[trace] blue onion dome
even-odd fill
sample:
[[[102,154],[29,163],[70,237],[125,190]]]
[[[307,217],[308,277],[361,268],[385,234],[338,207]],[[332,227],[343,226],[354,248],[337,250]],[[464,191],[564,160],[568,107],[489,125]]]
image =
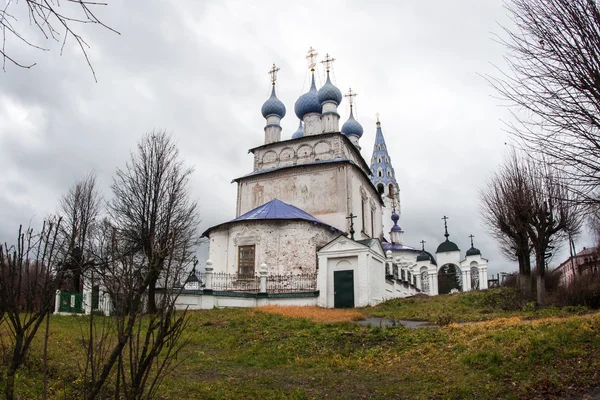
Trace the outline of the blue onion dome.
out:
[[[393,212],[391,216],[392,221],[395,223],[397,223],[399,220],[399,215],[395,212]]]
[[[351,110],[350,116],[347,121],[343,125],[341,131],[345,136],[355,136],[359,138],[363,136],[363,127],[359,122],[354,119],[352,108]]]
[[[396,212],[393,212],[391,216],[391,218],[394,223],[393,227],[391,229],[392,232],[402,232],[402,230],[400,226],[398,226],[399,216]]]
[[[322,109],[321,104],[319,101],[313,73],[311,86],[309,91],[299,97],[295,104],[295,112],[298,118],[302,120],[305,115],[311,113],[321,113]]]
[[[300,119],[299,126],[296,132],[293,133],[291,138],[294,139],[300,138],[304,136],[304,132],[303,125],[302,121]]]
[[[265,119],[273,115],[278,116],[281,120],[286,114],[286,108],[284,104],[277,97],[275,91],[275,87],[273,84],[272,92],[270,97],[263,105],[261,109],[262,114]]]
[[[319,89],[318,94],[318,99],[321,105],[327,102],[332,102],[339,106],[343,98],[341,91],[337,87],[332,84],[330,79],[329,72],[327,72],[327,79],[325,84]]]

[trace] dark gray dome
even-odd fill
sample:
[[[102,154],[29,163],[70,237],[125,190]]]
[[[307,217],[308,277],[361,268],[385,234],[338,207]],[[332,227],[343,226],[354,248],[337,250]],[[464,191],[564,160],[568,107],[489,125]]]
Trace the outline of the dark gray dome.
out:
[[[442,242],[438,247],[436,251],[436,253],[449,252],[456,251],[460,251],[460,250],[456,244],[446,239],[446,241]]]

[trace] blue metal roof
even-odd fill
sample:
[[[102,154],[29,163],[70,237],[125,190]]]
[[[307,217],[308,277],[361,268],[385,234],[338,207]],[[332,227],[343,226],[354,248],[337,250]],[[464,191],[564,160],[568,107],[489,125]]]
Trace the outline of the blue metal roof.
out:
[[[322,223],[322,222],[299,208],[283,202],[277,199],[274,199],[228,222],[232,222],[248,220],[263,220],[286,219],[299,219],[309,221],[316,223]]]
[[[206,230],[202,236],[207,236],[213,230],[221,226],[233,223],[247,221],[276,220],[303,220],[314,224],[318,224],[328,228],[333,231],[340,231],[340,230],[332,226],[322,222],[313,216],[307,213],[299,208],[281,201],[278,199],[274,199],[234,219],[224,223],[216,225]]]

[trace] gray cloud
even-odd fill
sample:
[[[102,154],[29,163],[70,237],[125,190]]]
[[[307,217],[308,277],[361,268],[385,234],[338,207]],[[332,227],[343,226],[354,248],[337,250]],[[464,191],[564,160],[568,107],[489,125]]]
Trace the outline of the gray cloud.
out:
[[[369,163],[375,134],[375,113],[380,111],[383,129],[401,188],[403,213],[401,221],[407,243],[416,246],[424,238],[430,251],[443,239],[442,215],[449,215],[450,236],[464,252],[468,247],[468,235],[474,233],[477,245],[490,260],[491,273],[515,268],[503,258],[480,222],[477,193],[491,171],[501,162],[507,139],[500,120],[510,118],[480,74],[494,73],[493,64],[501,65],[503,49],[490,38],[507,20],[500,1],[465,0],[450,2],[345,1],[261,2],[257,5],[241,1],[207,2],[129,2],[121,0],[99,10],[98,15],[121,36],[94,26],[80,26],[90,45],[89,55],[99,80],[96,84],[75,42],[69,41],[61,58],[56,44],[50,43],[51,53],[13,47],[16,56],[37,61],[38,65],[27,71],[9,65],[0,80],[0,183],[4,189],[0,197],[0,240],[10,240],[20,223],[38,222],[56,209],[58,197],[82,174],[95,169],[104,195],[110,197],[109,188],[115,169],[124,165],[137,140],[148,131],[161,128],[173,133],[187,162],[196,168],[191,184],[194,196],[199,199],[203,222],[200,230],[234,217],[236,190],[230,179],[250,172],[253,160],[247,149],[262,144],[264,123],[259,108],[270,93],[267,71],[273,61],[282,68],[277,91],[288,110],[282,136],[287,139],[298,126],[292,109],[297,98],[308,85],[304,54],[311,45],[323,55],[328,51],[336,58],[333,79],[344,92],[350,86],[358,92],[357,117],[365,129],[362,154]],[[340,107],[344,121],[348,114],[346,102]],[[318,80],[323,83],[325,73],[318,71]],[[36,33],[23,22],[28,34]]]

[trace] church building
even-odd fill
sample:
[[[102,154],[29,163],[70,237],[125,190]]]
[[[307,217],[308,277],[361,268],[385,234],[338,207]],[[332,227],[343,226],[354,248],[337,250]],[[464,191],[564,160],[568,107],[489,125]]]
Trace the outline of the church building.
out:
[[[399,186],[378,116],[375,131],[375,142],[369,166],[362,156],[360,142],[364,132],[362,126],[355,118],[355,94],[350,88],[345,96],[331,81],[330,73],[334,59],[328,55],[320,62],[325,66],[326,82],[320,89],[315,84],[316,51],[311,48],[307,56],[310,73],[310,89],[296,100],[294,113],[298,119],[298,129],[291,135],[283,135],[280,123],[287,113],[286,106],[277,98],[276,87],[278,68],[274,65],[270,72],[272,89],[261,110],[265,119],[264,143],[249,150],[254,158],[252,172],[233,180],[237,185],[237,201],[235,218],[212,227],[203,233],[209,240],[209,259],[215,273],[234,274],[241,278],[258,274],[260,265],[267,265],[265,273],[290,275],[312,273],[317,274],[318,304],[323,307],[347,307],[373,305],[394,297],[400,297],[420,291],[431,295],[456,290],[468,290],[486,287],[487,260],[472,245],[462,261],[457,245],[450,241],[446,224],[445,241],[440,244],[434,256],[426,251],[424,245],[419,249],[404,244],[403,231],[398,224],[401,214]],[[340,127],[340,106],[345,99],[349,104],[349,115]],[[410,291],[397,289],[393,281],[405,282],[415,289]]]

